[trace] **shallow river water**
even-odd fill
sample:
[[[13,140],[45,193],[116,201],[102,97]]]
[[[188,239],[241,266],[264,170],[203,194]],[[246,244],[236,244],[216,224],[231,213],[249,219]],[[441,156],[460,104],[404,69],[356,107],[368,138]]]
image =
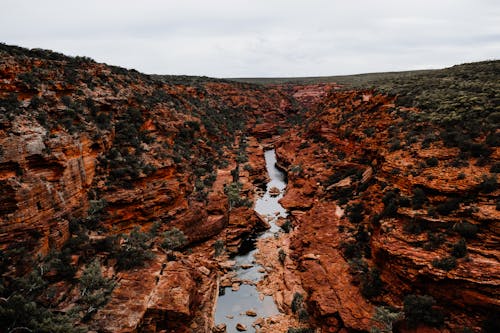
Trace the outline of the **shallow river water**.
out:
[[[232,291],[231,287],[225,288],[224,294],[219,296],[216,307],[215,318],[215,325],[225,323],[227,328],[227,332],[237,332],[236,326],[239,322],[247,327],[247,332],[255,332],[252,324],[258,317],[263,318],[278,314],[279,312],[271,296],[260,297],[259,293],[254,285],[246,284],[242,284],[238,291]],[[283,195],[284,190],[286,186],[286,179],[284,173],[277,169],[275,165],[276,161],[275,150],[269,150],[265,152],[266,167],[270,180],[267,185],[266,193],[256,201],[255,207],[255,211],[266,217],[271,227],[266,231],[258,235],[254,242],[261,238],[271,237],[280,230],[276,223],[278,217],[286,217],[286,210],[277,202]],[[259,250],[254,249],[244,254],[236,256],[232,259],[236,261],[235,271],[237,275],[235,279],[246,280],[257,282],[263,277],[263,273],[259,272],[261,266],[255,264],[254,254]],[[268,191],[274,187],[278,188],[280,192],[279,196],[272,197]],[[248,310],[252,310],[257,313],[257,317],[250,317],[244,313]],[[241,268],[242,265],[254,265],[246,269]]]

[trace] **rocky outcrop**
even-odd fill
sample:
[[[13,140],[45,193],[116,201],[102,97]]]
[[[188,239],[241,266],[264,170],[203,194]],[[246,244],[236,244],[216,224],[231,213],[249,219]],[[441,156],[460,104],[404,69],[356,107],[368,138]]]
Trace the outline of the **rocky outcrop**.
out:
[[[214,266],[207,262],[203,262],[211,268],[200,266],[200,262],[193,261],[193,257],[187,257],[177,261],[167,261],[165,255],[158,255],[148,267],[118,274],[119,284],[115,289],[111,301],[95,315],[92,326],[100,332],[158,332],[162,330],[181,332],[189,332],[193,331],[206,332],[211,325],[211,311],[217,290]]]
[[[68,216],[84,214],[88,208],[87,194],[94,179],[96,163],[96,152],[91,148],[92,142],[86,133],[76,136],[72,136],[62,133],[54,138],[48,138],[47,130],[33,121],[22,117],[8,132],[4,131],[0,135],[0,141],[4,154],[0,158],[2,171],[2,202],[6,202],[2,207],[0,243],[3,247],[17,243],[19,247],[24,243],[35,242],[40,253],[47,253],[49,248],[60,247],[68,238]]]

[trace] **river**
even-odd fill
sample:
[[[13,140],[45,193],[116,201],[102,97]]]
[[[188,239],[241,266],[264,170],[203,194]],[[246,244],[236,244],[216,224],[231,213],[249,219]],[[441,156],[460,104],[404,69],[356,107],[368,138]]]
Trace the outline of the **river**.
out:
[[[234,291],[229,287],[225,288],[223,293],[219,296],[216,307],[215,318],[215,325],[225,323],[227,332],[238,332],[235,326],[239,323],[245,325],[248,332],[255,332],[252,324],[258,317],[264,318],[279,314],[279,312],[272,297],[260,295],[256,288],[252,283],[255,283],[263,277],[262,266],[255,264],[254,254],[258,251],[255,247],[256,241],[261,238],[272,237],[280,231],[280,227],[276,224],[278,218],[287,216],[286,210],[280,205],[278,201],[283,195],[286,185],[286,179],[284,173],[276,167],[276,159],[275,150],[267,150],[265,154],[266,167],[270,180],[267,185],[265,194],[256,201],[255,208],[256,212],[267,218],[270,228],[253,239],[249,252],[242,254],[236,256],[232,259],[236,261],[235,270],[237,280],[250,281],[241,285],[239,290]],[[271,196],[269,190],[274,187],[278,188],[281,193],[277,196]],[[258,316],[254,317],[246,315],[246,310],[254,310]]]

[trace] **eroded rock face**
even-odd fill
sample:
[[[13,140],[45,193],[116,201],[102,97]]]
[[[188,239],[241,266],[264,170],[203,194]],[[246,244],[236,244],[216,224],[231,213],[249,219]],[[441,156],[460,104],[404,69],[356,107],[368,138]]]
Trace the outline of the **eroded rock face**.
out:
[[[158,332],[162,330],[173,330],[177,332],[192,332],[191,327],[196,327],[196,332],[205,332],[209,329],[211,321],[211,308],[217,291],[214,267],[199,266],[194,262],[192,257],[187,257],[177,261],[168,261],[164,255],[158,255],[147,267],[119,274],[119,285],[115,289],[111,301],[95,315],[92,327],[101,332]],[[205,261],[206,266],[211,264]]]
[[[0,96],[5,100],[0,130],[2,152],[0,156],[1,212],[0,218],[2,223],[0,246],[5,247],[31,233],[30,240],[38,252],[47,253],[50,247],[49,236],[61,232],[62,238],[54,241],[57,249],[67,238],[67,230],[61,229],[62,221],[87,217],[90,200],[107,202],[97,217],[104,226],[118,232],[127,232],[139,224],[149,225],[156,220],[178,220],[174,224],[189,233],[189,239],[196,242],[217,235],[227,223],[227,199],[222,186],[235,179],[226,176],[216,188],[212,188],[211,174],[218,175],[225,169],[230,175],[236,164],[232,163],[241,140],[247,146],[248,168],[240,170],[241,182],[249,184],[245,191],[251,193],[251,183],[265,180],[265,169],[261,160],[262,148],[255,138],[244,139],[247,128],[256,133],[255,125],[258,119],[270,117],[279,125],[285,121],[291,104],[280,90],[248,85],[214,81],[201,82],[196,88],[188,83],[171,83],[142,75],[111,69],[105,65],[56,56],[52,58],[41,58],[31,55],[23,59],[17,57],[15,51],[3,50],[0,66]],[[263,138],[272,136],[277,132],[273,129],[255,135]],[[222,160],[230,161],[230,168],[216,165]],[[62,66],[71,66],[71,81]],[[206,210],[205,197],[210,208]]]
[[[404,296],[411,294],[430,294],[436,299],[439,308],[449,319],[444,323],[451,331],[465,326],[478,328],[486,317],[498,311],[499,253],[490,246],[498,236],[497,226],[500,216],[493,203],[499,192],[498,187],[488,188],[486,193],[480,189],[489,170],[498,160],[499,148],[492,148],[489,161],[477,163],[474,159],[461,167],[451,163],[460,153],[458,149],[445,147],[439,141],[427,147],[421,147],[418,139],[407,142],[404,148],[389,145],[396,140],[387,129],[396,128],[401,121],[396,112],[393,99],[368,92],[345,91],[332,93],[322,100],[323,106],[310,112],[311,121],[306,134],[302,136],[293,131],[277,143],[278,162],[288,170],[289,185],[281,204],[290,210],[298,233],[292,237],[291,256],[298,265],[303,286],[308,295],[308,303],[321,327],[330,318],[337,321],[338,327],[367,330],[373,325],[374,304],[381,302],[401,308]],[[438,268],[436,261],[454,254],[466,256],[456,259],[456,268]],[[460,254],[456,244],[464,237],[468,254]],[[495,183],[496,174],[491,174],[490,182]],[[422,199],[421,207],[414,207]],[[436,156],[439,161],[428,160]]]
[[[38,242],[38,252],[47,253],[50,248],[60,248],[68,238],[68,216],[72,214],[84,214],[88,208],[88,201],[87,194],[94,179],[96,162],[96,154],[91,147],[92,143],[86,133],[76,136],[62,135],[56,139],[45,140],[48,134],[43,127],[27,119],[20,118],[10,133],[3,132],[0,136],[0,143],[5,154],[1,157],[2,179],[2,202],[5,202],[0,216],[2,227],[1,231],[0,244],[4,247],[13,243]]]
[[[73,250],[78,241],[90,242],[81,253],[73,253],[75,270],[95,255],[106,258],[103,263],[113,266],[114,254],[98,246],[104,244],[112,245],[115,236],[128,233],[136,227],[145,233],[155,225],[156,233],[150,242],[160,245],[163,231],[179,228],[186,237],[186,246],[204,246],[204,252],[182,262],[168,262],[161,256],[136,271],[124,271],[115,276],[119,283],[108,304],[95,318],[96,327],[108,332],[148,331],[154,332],[166,328],[164,318],[168,317],[173,330],[205,332],[210,330],[213,299],[202,294],[212,295],[216,278],[213,268],[198,273],[198,267],[210,267],[214,248],[205,246],[206,241],[220,240],[228,250],[237,250],[242,237],[267,226],[254,214],[251,206],[256,186],[266,181],[262,144],[256,138],[271,139],[279,128],[286,128],[288,114],[296,112],[289,96],[278,89],[216,80],[152,77],[79,58],[71,58],[45,51],[31,51],[2,45],[0,54],[0,249],[9,252],[25,249],[19,256],[27,258],[63,249],[69,239]],[[11,267],[1,269],[10,279],[30,271],[30,267]],[[236,189],[231,209],[226,188],[232,183]],[[275,125],[260,128],[261,123]]]

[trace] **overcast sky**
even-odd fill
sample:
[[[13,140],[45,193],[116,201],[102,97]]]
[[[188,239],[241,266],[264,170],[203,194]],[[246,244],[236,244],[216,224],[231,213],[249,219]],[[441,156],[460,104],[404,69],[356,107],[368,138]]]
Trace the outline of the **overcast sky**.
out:
[[[45,48],[71,55],[89,56],[97,61],[136,69],[145,73],[203,75],[218,77],[318,76],[383,71],[432,68],[440,68],[460,63],[500,58],[500,0],[417,0],[413,1],[371,0],[136,0],[1,0],[0,23],[0,42],[32,48]]]

